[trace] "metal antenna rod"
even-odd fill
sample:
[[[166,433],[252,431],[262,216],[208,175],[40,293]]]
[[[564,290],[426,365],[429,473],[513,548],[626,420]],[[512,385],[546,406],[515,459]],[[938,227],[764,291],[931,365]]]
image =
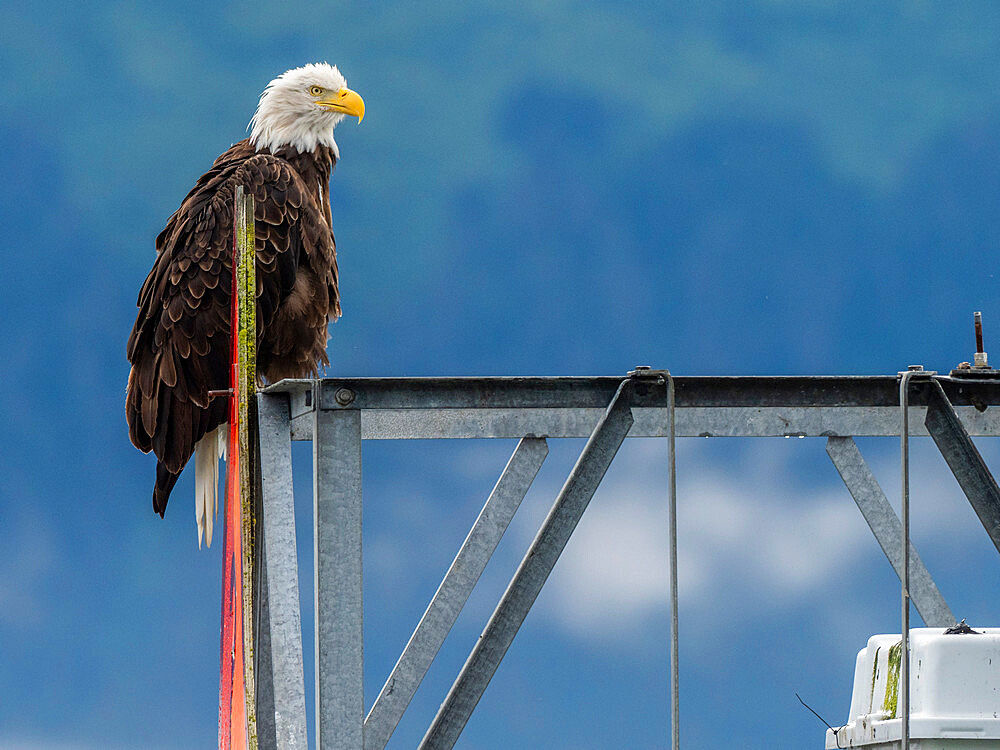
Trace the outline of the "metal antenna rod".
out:
[[[914,374],[923,370],[921,366],[912,366],[909,370],[901,374],[899,395],[901,412],[901,506],[902,544],[901,589],[902,594],[901,653],[901,666],[899,676],[899,699],[902,703],[901,726],[901,750],[909,750],[909,625],[910,605],[909,582],[910,537],[909,522],[909,422],[908,418],[909,400],[909,381]]]
[[[668,409],[669,429],[668,433],[669,451],[669,518],[671,617],[671,710],[672,750],[679,750],[679,725],[680,721],[679,698],[679,629],[677,555],[677,533],[675,431],[675,384],[670,372],[666,373],[668,392]]]
[[[978,311],[974,313],[974,318],[976,341],[976,351],[974,357],[974,366],[978,368],[988,368],[988,356],[984,349],[982,325],[982,313]]]

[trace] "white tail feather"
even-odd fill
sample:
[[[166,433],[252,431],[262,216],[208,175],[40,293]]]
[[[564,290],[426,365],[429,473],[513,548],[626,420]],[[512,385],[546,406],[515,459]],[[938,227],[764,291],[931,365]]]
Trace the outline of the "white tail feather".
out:
[[[208,433],[196,444],[195,451],[196,465],[195,512],[200,549],[203,534],[207,547],[211,547],[214,521],[217,514],[217,497],[219,474],[219,461],[225,459],[227,443],[228,425],[224,422],[213,431]]]

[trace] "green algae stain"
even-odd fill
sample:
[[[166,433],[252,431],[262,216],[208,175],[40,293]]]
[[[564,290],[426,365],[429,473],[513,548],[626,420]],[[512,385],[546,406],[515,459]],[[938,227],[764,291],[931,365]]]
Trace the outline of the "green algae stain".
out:
[[[888,670],[884,703],[883,708],[888,718],[896,718],[897,714],[899,679],[901,665],[902,645],[902,640],[893,645],[890,649],[888,655]]]
[[[876,647],[876,649],[873,661],[873,673],[869,692],[868,705],[869,711],[873,710],[874,692],[875,686],[878,676],[878,658],[881,647]]]

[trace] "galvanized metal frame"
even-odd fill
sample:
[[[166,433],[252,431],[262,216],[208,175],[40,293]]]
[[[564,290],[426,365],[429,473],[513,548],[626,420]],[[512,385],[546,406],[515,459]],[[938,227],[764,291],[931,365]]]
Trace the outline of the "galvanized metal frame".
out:
[[[671,561],[671,690],[672,746],[679,747],[679,693],[677,639],[675,437],[732,436],[827,437],[827,451],[890,561],[928,626],[954,625],[953,616],[851,438],[858,436],[900,436],[900,377],[676,377],[643,368],[623,377],[485,378],[354,378],[282,381],[260,393],[262,498],[261,506],[263,586],[258,607],[260,678],[258,704],[262,748],[304,748],[306,732],[289,441],[313,439],[316,638],[316,748],[384,748],[545,458],[548,438],[587,437],[588,443],[419,747],[448,748],[454,744],[625,437],[666,437],[670,441],[668,479]],[[366,719],[363,710],[363,654],[361,442],[366,439],[415,439],[420,438],[517,438],[521,440]],[[950,463],[991,535],[1000,527],[989,472],[968,436],[1000,436],[1000,409],[983,408],[1000,404],[1000,381],[936,378],[929,374],[909,379],[904,418],[915,417],[906,435],[930,435],[950,448]]]

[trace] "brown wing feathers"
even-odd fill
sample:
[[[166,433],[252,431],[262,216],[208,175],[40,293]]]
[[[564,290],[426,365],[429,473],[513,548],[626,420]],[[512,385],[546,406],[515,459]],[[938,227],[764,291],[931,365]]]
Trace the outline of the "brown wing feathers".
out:
[[[128,343],[127,354],[132,364],[126,400],[126,414],[132,442],[143,452],[153,451],[158,457],[156,484],[153,495],[154,510],[163,515],[171,489],[201,438],[227,419],[226,399],[208,399],[208,391],[229,387],[232,203],[236,184],[243,184],[255,197],[258,317],[258,366],[266,377],[302,376],[315,369],[317,360],[325,361],[326,319],[339,314],[333,237],[318,196],[305,188],[311,175],[300,175],[290,162],[269,154],[255,154],[245,140],[222,155],[188,195],[157,239],[157,259],[139,294],[137,319]],[[328,185],[330,165],[314,158],[305,164],[321,173],[319,185]]]

